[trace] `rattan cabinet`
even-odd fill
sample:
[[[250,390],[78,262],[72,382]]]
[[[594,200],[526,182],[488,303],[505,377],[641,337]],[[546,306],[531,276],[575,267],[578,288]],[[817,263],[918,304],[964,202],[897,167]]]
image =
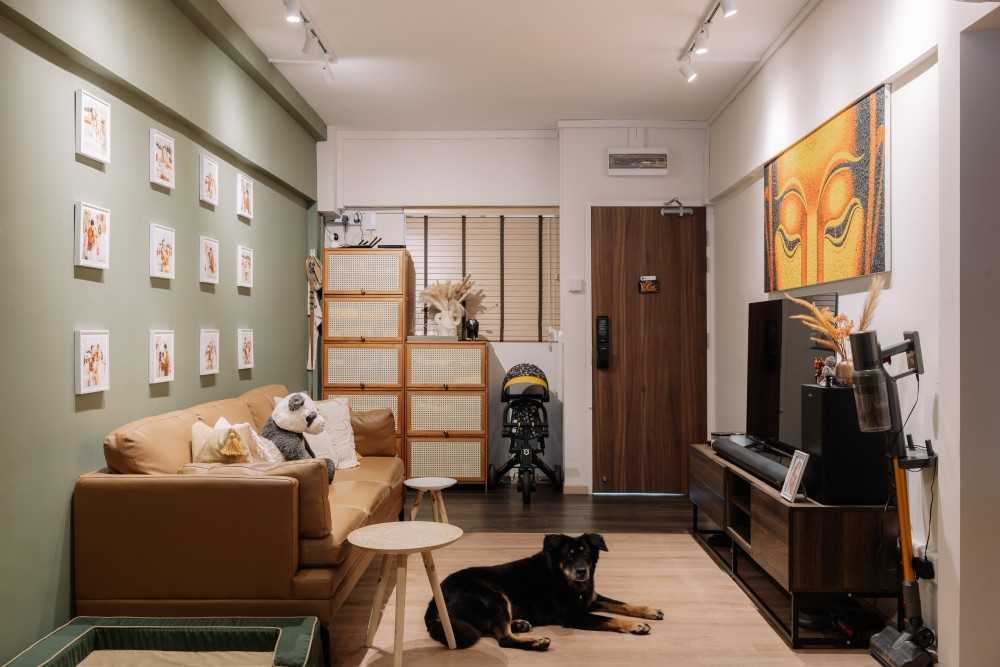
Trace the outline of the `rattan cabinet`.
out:
[[[408,477],[439,476],[452,477],[464,483],[486,483],[488,459],[488,351],[486,342],[421,341],[405,343],[406,432],[405,445]]]
[[[377,249],[346,248],[325,250],[325,261],[323,343],[322,359],[323,399],[347,397],[353,410],[388,409],[393,412],[398,439],[397,450],[406,457],[402,441],[405,431],[406,406],[404,398],[405,376],[404,342],[407,330],[407,279],[409,271],[409,257],[404,249]]]

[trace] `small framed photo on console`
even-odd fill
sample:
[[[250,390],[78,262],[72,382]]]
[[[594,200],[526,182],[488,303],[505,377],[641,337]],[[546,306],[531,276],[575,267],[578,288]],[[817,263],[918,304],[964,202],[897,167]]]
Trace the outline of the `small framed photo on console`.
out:
[[[796,450],[793,455],[792,460],[781,491],[781,496],[786,500],[790,502],[795,502],[809,457],[809,455],[801,450]]]

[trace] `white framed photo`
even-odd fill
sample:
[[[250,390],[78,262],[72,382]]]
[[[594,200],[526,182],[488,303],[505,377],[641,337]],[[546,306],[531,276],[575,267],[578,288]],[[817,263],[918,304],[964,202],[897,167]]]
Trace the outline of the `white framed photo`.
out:
[[[175,364],[174,351],[174,330],[149,330],[149,383],[154,384],[174,381]]]
[[[149,179],[151,183],[170,189],[175,188],[175,168],[176,160],[174,139],[167,135],[151,127],[149,133]]]
[[[253,288],[254,266],[254,250],[248,247],[240,245],[237,246],[237,287]]]
[[[220,282],[219,278],[220,244],[218,240],[201,235],[199,245],[199,280],[201,283],[216,284]]]
[[[247,176],[238,172],[236,175],[236,191],[237,199],[236,203],[238,216],[250,220],[253,218],[253,181]]]
[[[75,205],[75,265],[107,270],[110,266],[110,243],[111,227],[110,210],[78,200]]]
[[[80,88],[75,94],[76,120],[75,127],[76,153],[80,154],[105,164],[109,164],[111,156],[111,108],[109,103]]]
[[[809,454],[801,450],[796,450],[793,454],[792,460],[781,490],[781,496],[786,500],[790,502],[794,502],[799,490],[809,458]]]
[[[237,346],[237,368],[241,370],[246,369],[252,369],[254,366],[254,346],[253,329],[238,329],[236,342]]]
[[[219,373],[220,351],[220,332],[216,329],[201,329],[199,337],[199,371],[200,375],[214,375]]]
[[[75,330],[74,335],[76,362],[75,367],[75,394],[80,395],[106,391],[110,389],[110,332],[106,330]]]
[[[199,197],[202,202],[215,206],[219,204],[219,166],[218,162],[204,152],[200,154],[199,184]]]
[[[176,252],[175,229],[154,223],[150,223],[149,246],[149,277],[171,279],[175,278],[175,256]]]

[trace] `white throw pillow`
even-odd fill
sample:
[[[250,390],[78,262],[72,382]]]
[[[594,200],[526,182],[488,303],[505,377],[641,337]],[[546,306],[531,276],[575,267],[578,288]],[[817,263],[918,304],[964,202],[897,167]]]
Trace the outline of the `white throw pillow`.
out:
[[[316,435],[305,433],[304,435],[310,447],[317,457],[330,459],[338,470],[356,467],[360,465],[357,458],[353,430],[351,424],[350,402],[348,398],[336,398],[316,403],[317,410],[325,420],[325,426],[322,432]]]
[[[196,463],[243,463],[252,461],[252,453],[256,447],[253,443],[249,427],[233,427],[227,424],[223,426],[212,427],[198,420],[192,427],[192,461]],[[239,453],[225,454],[226,450],[231,448],[227,440],[231,433],[235,433],[239,439],[235,446]]]
[[[220,417],[213,428],[218,429],[224,429],[235,428],[242,438],[247,433],[247,445],[249,452],[249,462],[281,463],[285,460],[275,445],[269,440],[261,436],[247,423],[231,425],[225,417]]]

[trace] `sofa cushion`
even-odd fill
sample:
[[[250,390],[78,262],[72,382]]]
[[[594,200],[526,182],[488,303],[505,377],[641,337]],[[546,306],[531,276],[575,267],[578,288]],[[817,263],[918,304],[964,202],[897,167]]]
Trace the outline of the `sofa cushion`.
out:
[[[363,456],[396,456],[395,424],[392,412],[386,408],[366,411],[352,412],[351,417],[351,423],[354,436],[356,451]]]
[[[193,463],[184,466],[182,472],[188,474],[227,476],[286,476],[298,479],[299,509],[299,536],[306,538],[323,538],[331,533],[331,516],[329,496],[329,485],[325,461],[313,459],[271,463],[241,463],[237,464]]]
[[[372,481],[384,483],[394,487],[402,482],[404,474],[404,468],[402,460],[396,457],[369,456],[361,459],[358,467],[337,471],[336,476],[337,482],[362,481]]]
[[[330,534],[320,539],[300,539],[300,564],[304,567],[320,567],[337,565],[345,559],[350,547],[347,538],[350,532],[366,524],[370,515],[360,508],[344,505],[335,505],[331,507],[332,527]]]
[[[232,398],[197,405],[189,409],[199,419],[209,425],[214,425],[220,418],[224,418],[231,424],[251,423],[253,419],[246,402],[239,398]]]
[[[191,462],[191,429],[197,418],[191,410],[181,410],[138,420],[118,428],[105,438],[104,450],[107,466],[119,474],[176,474],[187,464]]]
[[[330,487],[329,498],[331,507],[348,506],[358,508],[370,515],[389,494],[390,486],[385,483],[374,481],[335,481]]]
[[[264,424],[271,415],[275,405],[274,398],[283,397],[290,393],[284,385],[273,384],[259,387],[244,393],[240,398],[246,405],[251,415],[255,430],[260,431]]]

